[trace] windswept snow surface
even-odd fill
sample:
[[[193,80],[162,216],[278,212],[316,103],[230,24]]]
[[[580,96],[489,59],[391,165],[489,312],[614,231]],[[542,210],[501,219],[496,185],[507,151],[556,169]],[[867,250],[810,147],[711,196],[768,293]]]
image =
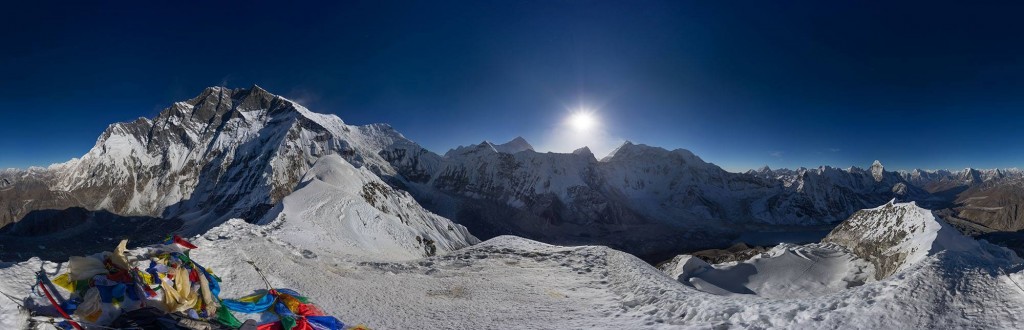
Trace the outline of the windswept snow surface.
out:
[[[688,287],[631,255],[600,246],[560,247],[505,235],[452,253],[417,260],[399,261],[354,261],[341,250],[327,250],[314,256],[302,252],[324,242],[292,240],[281,234],[287,229],[249,224],[236,219],[221,225],[202,236],[191,239],[200,248],[193,251],[194,260],[215,271],[224,280],[222,297],[238,297],[263,288],[262,280],[245,261],[252,261],[266,272],[274,287],[291,288],[307,295],[324,310],[351,324],[364,323],[376,329],[489,329],[504,328],[539,329],[821,328],[879,329],[886,328],[1021,328],[1023,290],[1016,285],[1024,279],[1008,259],[988,260],[967,252],[941,251],[888,278],[848,289],[797,298],[781,299],[747,295],[720,296]],[[35,259],[0,269],[0,290],[19,297],[29,296],[32,274],[42,263]],[[0,300],[5,328],[16,329],[25,317],[15,313],[10,301]],[[45,262],[44,267],[54,275],[59,265]],[[788,253],[792,248],[776,249]],[[46,305],[37,296],[34,301]]]
[[[702,291],[722,295],[748,294],[771,298],[805,298],[834,293],[863,284],[873,277],[873,266],[839,246],[816,244],[801,246],[782,244],[769,251],[745,261],[725,263],[712,266],[694,257],[686,255],[678,257],[664,266],[670,275],[682,282]]]

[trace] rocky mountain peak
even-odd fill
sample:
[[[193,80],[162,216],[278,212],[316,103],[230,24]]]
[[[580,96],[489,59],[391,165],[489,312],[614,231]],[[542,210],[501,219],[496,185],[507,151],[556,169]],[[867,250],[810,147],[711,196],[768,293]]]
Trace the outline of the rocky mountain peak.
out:
[[[615,149],[607,156],[600,161],[605,162],[624,162],[647,161],[656,161],[660,160],[680,163],[684,165],[703,167],[711,165],[705,162],[700,158],[688,150],[684,149],[677,149],[670,151],[660,147],[654,147],[643,144],[635,144],[629,141],[625,141],[622,145]]]
[[[533,151],[534,149],[525,139],[520,136],[515,138],[512,140],[503,144],[497,145],[493,145],[494,149],[499,152],[513,154],[523,151],[527,151],[528,150]]]
[[[879,160],[875,160],[871,165],[870,169],[872,176],[877,183],[883,180],[885,172],[884,167]]]
[[[960,180],[965,184],[972,184],[982,182],[981,174],[978,170],[968,167],[963,170],[960,175]]]
[[[499,152],[495,148],[494,144],[488,141],[483,141],[477,144],[465,146],[459,146],[445,153],[444,157],[448,158],[453,157],[457,157],[471,154],[484,153],[495,153]]]
[[[608,155],[601,160],[605,162],[610,161],[615,158],[617,154],[624,153],[626,149],[628,149],[634,146],[633,142],[626,140],[621,144],[610,152]]]
[[[196,147],[199,141],[220,133],[225,127],[225,123],[237,117],[246,123],[240,126],[251,126],[258,121],[254,128],[262,127],[273,118],[284,116],[305,117],[312,114],[297,104],[282,97],[273,94],[254,84],[251,88],[231,88],[216,86],[206,88],[197,96],[186,101],[174,103],[151,120],[147,118],[139,118],[134,121],[113,124],[109,126],[97,141],[97,146],[101,146],[113,136],[122,136],[138,141],[150,152],[155,152],[171,143],[182,143],[189,148]]]
[[[573,151],[572,153],[576,155],[582,156],[592,160],[596,160],[596,158],[592,151],[586,146],[580,148]]]

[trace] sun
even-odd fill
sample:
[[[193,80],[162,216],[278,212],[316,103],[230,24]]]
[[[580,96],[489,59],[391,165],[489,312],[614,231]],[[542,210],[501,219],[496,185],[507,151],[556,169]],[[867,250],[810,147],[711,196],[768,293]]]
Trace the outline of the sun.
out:
[[[567,120],[568,125],[575,131],[584,132],[592,130],[598,123],[597,119],[593,112],[587,109],[579,109],[572,113]]]

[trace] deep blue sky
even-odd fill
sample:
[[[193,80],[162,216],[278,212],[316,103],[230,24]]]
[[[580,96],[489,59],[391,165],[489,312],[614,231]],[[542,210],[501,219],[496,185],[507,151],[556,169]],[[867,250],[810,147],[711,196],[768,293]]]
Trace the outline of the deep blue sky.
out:
[[[863,2],[693,1],[569,1],[404,1],[332,2],[289,5],[223,1],[183,2],[174,1],[6,4],[0,19],[0,167],[44,165],[84,154],[109,123],[153,116],[173,102],[192,97],[209,85],[247,87],[255,83],[275,93],[299,100],[316,112],[333,112],[351,124],[386,122],[435,152],[483,140],[505,141],[521,134],[536,145],[552,144],[570,103],[598,104],[606,140],[624,139],[669,148],[685,148],[726,168],[869,165],[876,158],[891,168],[1015,167],[1024,165],[1024,13],[1019,5]]]

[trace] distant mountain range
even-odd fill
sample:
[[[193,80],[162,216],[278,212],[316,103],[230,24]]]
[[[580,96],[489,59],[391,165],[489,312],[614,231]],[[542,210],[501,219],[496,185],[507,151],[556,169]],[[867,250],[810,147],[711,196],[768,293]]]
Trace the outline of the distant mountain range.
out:
[[[568,153],[539,153],[522,137],[500,145],[488,142],[456,148],[441,155],[425,149],[385,124],[350,126],[336,116],[316,113],[294,102],[254,86],[248,89],[208,88],[195,98],[174,104],[155,117],[110,125],[85,156],[45,168],[0,171],[0,225],[7,225],[0,233],[11,233],[22,219],[36,219],[56,232],[68,230],[69,224],[28,215],[34,211],[80,208],[105,211],[125,217],[154,217],[179,221],[178,232],[195,235],[235,217],[252,222],[271,221],[288,207],[276,207],[305,184],[303,179],[322,157],[332,155],[357,169],[371,193],[363,197],[382,212],[401,218],[402,224],[414,218],[437,225],[411,226],[421,239],[447,240],[436,245],[451,248],[476,241],[470,234],[448,234],[448,218],[482,240],[506,233],[557,244],[603,244],[651,259],[685,250],[725,246],[741,233],[782,228],[829,228],[858,210],[878,206],[890,200],[915,201],[944,215],[949,222],[974,233],[1024,230],[1024,220],[1017,210],[1023,198],[1024,170],[888,171],[877,161],[869,168],[762,169],[732,174],[684,149],[670,150],[627,142],[599,161],[587,147]],[[431,211],[396,212],[393,206]],[[390,196],[385,204],[370,201],[378,196]]]

